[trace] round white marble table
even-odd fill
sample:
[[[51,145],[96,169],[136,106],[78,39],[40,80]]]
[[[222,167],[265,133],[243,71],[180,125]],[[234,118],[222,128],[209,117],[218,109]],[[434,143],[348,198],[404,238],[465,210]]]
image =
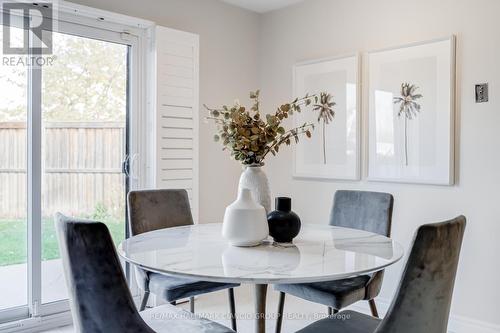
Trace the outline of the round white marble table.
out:
[[[259,246],[246,248],[230,246],[221,236],[222,224],[199,224],[158,230],[129,238],[119,245],[118,252],[126,261],[150,271],[206,281],[255,284],[256,293],[256,332],[265,332],[265,301],[268,284],[287,283],[303,283],[336,280],[378,271],[397,262],[404,254],[402,246],[389,238],[376,234],[359,230],[320,225],[303,225],[300,234],[294,240],[293,246],[276,244],[269,240]]]

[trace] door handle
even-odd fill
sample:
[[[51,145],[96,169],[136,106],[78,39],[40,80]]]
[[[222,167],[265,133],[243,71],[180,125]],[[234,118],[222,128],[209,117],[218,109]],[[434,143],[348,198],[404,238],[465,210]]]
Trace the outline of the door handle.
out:
[[[126,175],[128,177],[130,174],[130,155],[126,155],[126,156],[123,162],[122,163],[122,173]]]

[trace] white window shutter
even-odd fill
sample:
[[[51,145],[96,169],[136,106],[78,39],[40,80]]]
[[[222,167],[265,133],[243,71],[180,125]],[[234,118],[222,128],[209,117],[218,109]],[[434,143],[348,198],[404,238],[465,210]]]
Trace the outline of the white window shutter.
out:
[[[198,141],[199,137],[199,36],[194,34],[158,26],[156,30],[156,125],[156,163],[155,182],[157,188],[172,189],[187,189],[194,221],[198,222],[199,192],[198,165],[199,149]]]

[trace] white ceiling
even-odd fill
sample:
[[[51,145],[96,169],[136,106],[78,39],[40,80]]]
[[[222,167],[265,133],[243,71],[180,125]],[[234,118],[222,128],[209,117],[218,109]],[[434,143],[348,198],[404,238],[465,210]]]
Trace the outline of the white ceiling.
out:
[[[260,13],[263,13],[277,9],[283,8],[305,0],[221,0],[230,4],[246,9]]]

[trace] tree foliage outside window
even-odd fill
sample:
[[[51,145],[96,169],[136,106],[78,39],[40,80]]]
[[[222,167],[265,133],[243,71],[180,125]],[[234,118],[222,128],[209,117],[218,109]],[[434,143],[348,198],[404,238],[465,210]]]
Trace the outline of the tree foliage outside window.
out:
[[[126,65],[124,61],[127,51],[126,46],[63,34],[53,33],[54,48],[53,55],[55,59],[52,65],[43,67],[42,74],[42,107],[44,121],[125,121],[126,99]],[[26,121],[26,107],[27,67],[21,66],[0,66],[0,82],[9,87],[9,94],[4,93],[0,105],[0,121]]]

